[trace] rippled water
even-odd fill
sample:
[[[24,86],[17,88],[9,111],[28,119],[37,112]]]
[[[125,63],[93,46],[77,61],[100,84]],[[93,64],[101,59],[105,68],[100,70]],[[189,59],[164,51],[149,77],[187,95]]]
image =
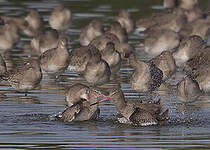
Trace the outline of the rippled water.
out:
[[[165,87],[158,91],[162,97],[164,109],[170,108],[170,119],[168,124],[146,127],[135,127],[116,123],[114,119],[114,115],[116,111],[112,103],[101,104],[101,118],[97,121],[91,121],[76,123],[66,123],[55,121],[53,115],[57,114],[65,109],[64,92],[65,88],[75,83],[86,83],[83,78],[72,72],[67,71],[56,81],[45,75],[38,89],[30,91],[27,97],[20,93],[16,93],[13,89],[9,87],[7,82],[0,82],[0,149],[79,149],[110,149],[115,150],[124,149],[147,149],[151,150],[170,149],[209,149],[210,145],[210,97],[207,95],[200,97],[198,101],[190,104],[184,104],[176,98],[175,92],[176,84],[182,77],[182,73],[178,72],[165,84]],[[66,1],[68,6],[73,11],[73,21],[72,28],[68,30],[72,43],[72,48],[79,47],[79,38],[80,29],[88,23],[94,18],[98,18],[102,19],[105,26],[108,26],[111,19],[118,14],[119,10],[125,8],[130,11],[134,19],[151,15],[151,13],[160,11],[162,8],[160,0],[102,0],[72,0]],[[51,9],[56,6],[58,1],[52,0],[33,1],[27,0],[18,1],[12,0],[0,0],[0,15],[17,16],[24,16],[27,12],[27,8],[37,8],[40,12],[46,22],[45,26],[49,26],[47,22]],[[100,87],[103,90],[116,87],[121,87],[127,98],[134,98],[145,97],[146,95],[142,93],[137,93],[130,88],[129,81],[129,77],[132,72],[128,62],[124,61],[121,70],[117,75],[110,83]],[[22,37],[16,48],[4,53],[6,60],[11,67],[19,63],[24,59],[31,57],[31,51],[27,48],[31,39],[26,37]],[[143,38],[134,33],[129,38],[129,43],[134,46],[141,59],[146,60],[150,59],[144,54],[142,47],[138,46]],[[205,0],[201,0],[203,8],[205,6]]]

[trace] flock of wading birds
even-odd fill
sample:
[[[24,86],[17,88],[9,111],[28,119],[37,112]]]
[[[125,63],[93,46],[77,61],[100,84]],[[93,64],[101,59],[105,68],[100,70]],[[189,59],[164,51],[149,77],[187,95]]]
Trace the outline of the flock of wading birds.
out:
[[[181,68],[186,74],[182,80],[177,85],[177,95],[185,101],[195,101],[203,92],[208,93],[210,89],[210,48],[208,48],[210,32],[209,28],[210,24],[210,18],[208,10],[203,10],[199,7],[198,0],[164,0],[163,5],[166,9],[147,18],[141,18],[135,23],[127,10],[120,11],[118,16],[115,16],[108,28],[104,30],[102,23],[96,19],[93,20],[81,30],[80,37],[80,48],[68,50],[69,44],[69,37],[63,34],[70,26],[72,18],[71,11],[61,3],[53,10],[49,18],[50,30],[46,31],[44,29],[42,18],[36,9],[31,9],[27,16],[22,18],[16,17],[0,16],[0,49],[5,50],[10,50],[18,43],[19,37],[19,33],[26,35],[32,38],[31,43],[31,49],[39,56],[29,60],[23,64],[8,70],[5,64],[4,57],[0,56],[0,75],[2,79],[8,81],[10,85],[18,91],[26,92],[37,87],[41,81],[43,72],[48,74],[52,74],[57,77],[67,69],[78,73],[85,78],[87,82],[93,85],[92,87],[78,83],[71,86],[66,93],[66,101],[69,107],[62,113],[56,117],[65,122],[90,120],[98,118],[100,111],[98,107],[98,103],[108,100],[113,100],[118,112],[115,119],[121,123],[131,124],[140,126],[155,125],[161,122],[169,120],[169,110],[163,111],[160,99],[151,102],[144,102],[141,100],[125,100],[124,95],[121,89],[110,89],[108,96],[94,87],[109,82],[111,76],[119,71],[123,59],[127,59],[134,70],[130,80],[131,87],[138,92],[151,92],[159,88],[162,83],[170,78],[175,73],[177,68]],[[128,37],[134,30],[145,33],[144,48],[145,52],[153,58],[147,62],[143,62],[137,58],[133,49],[128,43]]]

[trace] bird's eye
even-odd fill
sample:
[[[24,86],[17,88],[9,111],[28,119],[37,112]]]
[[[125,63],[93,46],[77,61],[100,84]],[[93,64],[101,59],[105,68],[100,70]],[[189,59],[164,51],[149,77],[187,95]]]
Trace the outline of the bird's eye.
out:
[[[86,94],[89,94],[91,92],[88,90],[86,90]]]
[[[94,92],[98,93],[97,89],[96,91],[95,89]]]

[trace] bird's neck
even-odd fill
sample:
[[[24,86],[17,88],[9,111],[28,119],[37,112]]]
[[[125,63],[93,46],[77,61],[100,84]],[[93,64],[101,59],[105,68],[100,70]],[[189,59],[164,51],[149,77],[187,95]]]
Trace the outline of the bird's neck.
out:
[[[115,105],[118,111],[118,112],[122,114],[127,105],[123,94],[120,94],[116,96],[115,101]]]

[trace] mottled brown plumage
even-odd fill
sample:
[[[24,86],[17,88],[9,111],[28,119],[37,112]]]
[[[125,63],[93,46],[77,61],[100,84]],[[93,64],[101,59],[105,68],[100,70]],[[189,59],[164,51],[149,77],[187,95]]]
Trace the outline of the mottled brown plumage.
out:
[[[43,29],[43,21],[41,16],[37,10],[35,9],[30,9],[30,10],[29,14],[25,17],[25,22],[24,24],[20,26],[20,28],[23,32],[25,34],[28,36],[33,36],[35,35],[37,31],[42,31]]]
[[[206,66],[204,65],[209,65],[210,63],[210,47],[205,47],[207,48],[203,48],[199,49],[199,51],[194,57],[187,61],[186,65],[187,63],[187,67],[188,65],[191,69],[195,68],[199,68],[198,67],[203,65]]]
[[[130,65],[134,68],[134,71],[130,79],[130,83],[132,88],[137,91],[140,92],[146,92],[153,91],[159,87],[161,85],[162,81],[163,75],[162,71],[158,68],[156,67],[154,63],[148,64],[143,62],[139,60],[132,54],[129,58]]]
[[[41,54],[40,58],[41,66],[42,70],[48,73],[51,73],[57,75],[55,76],[59,75],[65,71],[69,64],[69,53],[66,46],[67,42],[68,41],[64,38],[63,38],[59,40],[57,48],[52,49],[48,50]]]
[[[196,35],[200,36],[203,40],[205,39],[205,35],[210,25],[210,23],[209,19],[205,19],[201,18],[202,19],[196,19],[196,20],[185,25],[184,25],[180,31],[181,36],[183,37],[187,36]]]
[[[193,9],[197,4],[198,6],[198,0],[179,0],[179,7],[186,10]]]
[[[136,27],[138,31],[145,31],[147,29],[153,28],[154,30],[159,29],[164,29],[171,30],[175,32],[179,32],[183,25],[185,24],[186,20],[184,15],[184,11],[181,9],[177,8],[170,12],[165,12],[153,14],[151,17],[147,18],[139,19],[136,23]]]
[[[119,40],[116,35],[115,35],[111,33],[106,33],[100,36],[97,36],[96,38],[91,41],[90,45],[92,45],[96,47],[99,51],[103,50],[106,46],[107,43],[110,42],[111,42],[115,44],[120,43]]]
[[[40,32],[42,31],[36,33],[34,37],[31,41],[31,47],[34,49],[37,54],[41,54],[50,49],[56,48],[58,44],[59,38],[58,31],[53,29],[45,33]]]
[[[122,27],[120,23],[118,22],[112,22],[110,26],[107,30],[106,32],[112,33],[112,34],[116,35],[120,42],[121,43],[127,42],[128,40],[128,36],[126,30],[123,28]]]
[[[0,56],[0,75],[4,74],[7,70],[6,64],[3,57],[2,56],[1,54]]]
[[[177,95],[179,98],[181,100],[185,102],[192,102],[196,100],[201,94],[201,90],[200,90],[198,82],[194,79],[192,79],[191,75],[184,77],[183,80],[180,81],[177,85]]]
[[[105,83],[109,81],[110,79],[111,71],[109,66],[107,62],[101,58],[101,55],[99,51],[95,46],[91,45],[89,45],[89,49],[92,57],[91,58],[89,62],[87,63],[86,68],[83,75],[87,82],[88,82],[94,85],[100,85]]]
[[[177,6],[177,2],[176,1],[178,0],[163,0],[163,7],[166,8],[172,9],[176,7]]]
[[[57,30],[60,31],[64,31],[68,29],[70,27],[72,16],[70,9],[69,9],[63,6],[65,5],[61,3],[56,7],[54,8],[51,14],[49,19],[49,23],[52,28]]]
[[[194,69],[189,73],[188,71],[188,74],[193,78],[191,79],[196,80],[199,86],[200,90],[201,90],[205,92],[209,92],[210,90],[210,78],[209,73],[210,75],[210,69],[209,64],[205,64],[207,65],[200,65],[196,68],[192,68]]]
[[[173,54],[173,56],[175,60],[177,66],[182,67],[184,66],[187,61],[191,59],[195,56],[196,56],[199,51],[204,47],[204,42],[200,36],[194,35],[192,36],[190,36],[183,39],[180,44],[177,50]]]
[[[11,70],[6,72],[2,75],[2,79],[8,81],[10,85],[18,91],[25,92],[29,90],[33,89],[38,86],[42,78],[42,74],[39,61],[37,60],[30,60],[30,61],[22,65],[16,67]]]
[[[37,32],[42,31],[43,27],[43,21],[39,13],[36,9],[30,9],[30,10],[26,17],[22,18],[14,17],[1,16],[2,19],[6,22],[11,22],[11,21],[15,23],[19,30],[20,29],[22,32],[23,33],[28,36],[33,37]]]
[[[71,71],[77,72],[79,73],[84,72],[87,64],[90,60],[92,56],[91,54],[88,46],[82,46],[82,47],[71,50],[69,54],[70,59],[69,60],[69,64],[68,69]]]
[[[81,84],[77,83],[68,88],[68,90],[66,94],[66,101],[68,105],[68,107],[61,115],[59,119],[60,119],[65,122],[77,121],[81,121],[90,120],[94,119],[94,120],[98,118],[100,113],[100,108],[99,110],[98,105],[95,105],[91,106],[91,104],[95,103],[99,97],[103,96],[103,94],[99,91],[93,88],[89,88],[88,86]]]
[[[163,51],[161,54],[151,60],[151,62],[153,62],[163,73],[163,80],[166,80],[172,76],[170,75],[173,75],[175,73],[176,69],[175,61],[170,51]]]
[[[62,121],[66,122],[70,122],[74,120],[77,115],[78,115],[81,110],[82,109],[83,109],[82,101],[79,102],[74,105],[73,105],[65,110],[61,115],[59,119]]]
[[[120,14],[112,20],[119,22],[124,29],[125,27],[125,29],[128,34],[132,32],[133,30],[134,32],[135,27],[135,23],[130,14],[128,11],[129,10],[122,10],[118,13]]]
[[[19,39],[18,29],[16,25],[13,21],[10,21],[6,22],[2,25],[0,25],[0,50],[7,50],[13,48],[18,41]]]
[[[129,100],[125,101],[124,95],[121,89],[115,89],[110,91],[109,98],[114,101],[114,103],[119,114],[116,117],[117,120],[121,123],[123,123],[137,125],[141,126],[154,125],[158,124],[158,121],[162,120],[160,121],[166,120],[169,118],[168,114],[168,110],[166,110],[161,116],[160,114],[162,111],[162,106],[159,99],[157,102],[143,102],[140,100]]]
[[[174,51],[175,48],[179,46],[180,41],[180,37],[179,37],[178,33],[175,32],[171,30],[165,29],[155,29],[148,31],[148,35],[145,39],[144,44],[145,48],[145,52],[149,55],[154,57],[159,55],[160,54],[164,51]]]
[[[128,58],[130,54],[133,50],[133,48],[127,43],[120,43],[120,42],[116,35],[112,34],[113,33],[106,32],[106,33],[100,36],[98,36],[94,39],[91,41],[90,45],[93,45],[94,46],[101,51],[104,49],[105,49],[107,43],[111,42],[114,43],[115,47],[115,49],[119,52],[120,52],[122,60],[124,58]]]
[[[103,33],[104,35],[104,30],[102,24],[99,20],[93,19],[95,20],[93,20],[87,25],[82,29],[81,28],[80,39],[80,44],[83,46],[87,46],[92,40],[98,36],[102,35]]]
[[[101,51],[102,59],[106,61],[108,64],[110,68],[112,74],[113,74],[119,71],[120,70],[121,62],[121,57],[119,52],[115,50],[115,45],[113,43],[109,42],[109,44],[108,42],[105,49]]]

